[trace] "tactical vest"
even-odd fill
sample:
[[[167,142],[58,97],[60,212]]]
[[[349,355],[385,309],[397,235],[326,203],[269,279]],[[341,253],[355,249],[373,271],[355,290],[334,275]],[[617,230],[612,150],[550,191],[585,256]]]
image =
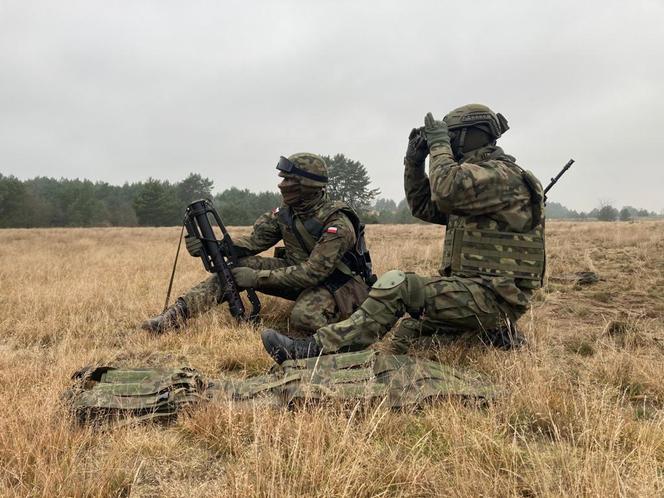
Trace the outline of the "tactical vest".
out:
[[[261,401],[274,406],[293,407],[317,400],[332,400],[369,403],[374,402],[393,408],[423,406],[435,400],[455,398],[486,403],[500,394],[496,387],[472,371],[462,370],[436,362],[404,355],[393,355],[369,349],[357,352],[335,354],[300,360],[289,360],[274,366],[269,373],[242,379],[227,377],[212,380],[206,379],[195,370],[188,368],[169,369],[96,367],[84,369],[73,375],[74,384],[61,396],[79,423],[102,427],[107,424],[119,426],[145,421],[171,422],[182,412],[204,403],[251,402]]]
[[[273,400],[280,404],[291,405],[300,401],[331,399],[369,402],[373,400],[384,403],[390,408],[401,408],[409,406],[420,406],[430,401],[452,397],[489,401],[497,395],[496,387],[476,374],[469,371],[460,370],[440,363],[404,355],[394,355],[368,349],[356,352],[334,354],[299,360],[288,360],[279,365],[275,365],[269,374],[249,378],[241,381],[231,380],[215,383],[216,387],[237,401],[244,401],[262,397]]]
[[[205,393],[209,383],[195,370],[187,367],[170,369],[134,368],[118,369],[114,367],[86,367],[74,373],[72,377],[74,385],[63,393],[62,398],[69,406],[78,423],[89,423],[110,422],[122,426],[130,416],[130,422],[149,420],[170,420],[186,407],[191,406],[209,398]]]
[[[511,165],[519,169],[531,195],[532,217],[533,222],[529,231],[521,233],[502,230],[498,223],[487,216],[469,216],[465,217],[450,215],[445,236],[442,273],[450,276],[454,275],[500,277],[514,279],[519,287],[527,289],[541,288],[545,265],[544,222],[543,217],[543,191],[541,185],[531,172],[523,170],[516,165]]]
[[[372,271],[372,264],[370,254],[367,248],[364,234],[365,228],[355,211],[346,204],[339,201],[334,201],[327,204],[312,217],[302,221],[288,206],[280,208],[277,214],[287,255],[297,262],[306,260],[322,235],[328,219],[336,213],[341,212],[349,218],[353,226],[356,237],[356,244],[342,256],[329,283],[336,287],[343,285],[349,279],[359,275],[368,285],[372,285],[376,278]],[[335,289],[330,289],[333,293]]]

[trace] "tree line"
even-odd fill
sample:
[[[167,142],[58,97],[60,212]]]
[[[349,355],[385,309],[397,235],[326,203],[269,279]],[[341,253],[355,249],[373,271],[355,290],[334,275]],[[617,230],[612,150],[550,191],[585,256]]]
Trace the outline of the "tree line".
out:
[[[252,192],[247,189],[229,188],[213,196],[214,181],[193,172],[179,182],[170,182],[151,178],[142,182],[129,183],[119,186],[88,180],[40,177],[22,181],[13,176],[6,176],[0,173],[0,228],[115,226],[173,226],[181,224],[185,208],[192,201],[204,198],[212,199],[226,225],[250,225],[263,213],[281,205],[281,195],[277,192]],[[380,190],[370,188],[371,181],[364,165],[341,154],[324,157],[328,165],[330,182],[329,194],[333,198],[345,201],[361,213],[367,214]]]
[[[120,186],[86,180],[39,177],[23,181],[13,176],[5,176],[0,173],[0,228],[115,226],[175,226],[181,224],[184,210],[191,201],[203,198],[212,199],[227,226],[251,225],[261,214],[281,205],[280,193],[270,191],[256,192],[233,187],[213,195],[214,181],[193,172],[179,182],[170,182],[151,178],[143,182],[127,183]],[[324,157],[328,165],[330,182],[328,192],[332,198],[346,201],[359,212],[366,223],[396,224],[421,222],[413,217],[405,199],[397,203],[392,199],[378,198],[380,190],[371,188],[371,181],[365,167],[359,162],[339,154]],[[546,206],[546,216],[551,219],[596,219],[605,221],[622,220],[656,216],[655,212],[626,206],[619,210],[606,202],[588,213],[571,210],[554,201]]]
[[[599,206],[587,212],[572,210],[556,202],[549,202],[546,206],[546,216],[550,219],[561,219],[582,220],[595,219],[601,221],[630,221],[638,218],[657,217],[657,213],[646,209],[641,209],[630,206],[624,206],[619,210],[607,202],[601,202]]]

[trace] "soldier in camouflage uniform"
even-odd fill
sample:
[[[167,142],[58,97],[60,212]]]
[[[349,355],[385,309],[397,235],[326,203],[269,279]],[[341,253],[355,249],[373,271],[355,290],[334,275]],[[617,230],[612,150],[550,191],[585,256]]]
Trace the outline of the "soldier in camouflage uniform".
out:
[[[295,301],[290,317],[290,328],[300,333],[311,334],[320,327],[347,317],[361,304],[368,294],[368,287],[354,265],[357,259],[352,257],[363,240],[358,215],[344,202],[330,200],[324,188],[328,181],[326,164],[320,156],[308,153],[299,153],[286,158],[282,157],[277,166],[282,181],[278,185],[284,201],[283,206],[259,217],[249,235],[234,237],[233,242],[239,258],[239,265],[231,270],[239,288],[253,288],[264,293]],[[188,291],[163,313],[143,323],[143,329],[158,333],[182,326],[187,319],[199,315],[223,301],[224,291],[217,276],[213,275]],[[190,254],[197,255],[198,238],[187,238],[186,243]],[[256,256],[283,240],[285,246],[275,248],[275,257]]]
[[[446,226],[443,261],[440,276],[426,277],[395,270],[381,276],[371,290],[368,298],[349,319],[323,327],[307,340],[293,340],[272,330],[263,332],[263,344],[276,361],[367,347],[382,338],[405,312],[411,316],[402,321],[395,333],[395,348],[402,351],[413,338],[458,330],[474,330],[485,336],[491,344],[508,348],[524,342],[513,324],[528,308],[534,291],[541,286],[545,261],[543,203],[543,188],[534,175],[518,166],[513,158],[496,145],[496,141],[508,128],[506,119],[483,105],[471,104],[452,111],[440,122],[427,113],[424,128],[411,131],[405,162],[405,187],[411,211],[422,220]],[[425,172],[425,158],[429,156],[429,177]]]

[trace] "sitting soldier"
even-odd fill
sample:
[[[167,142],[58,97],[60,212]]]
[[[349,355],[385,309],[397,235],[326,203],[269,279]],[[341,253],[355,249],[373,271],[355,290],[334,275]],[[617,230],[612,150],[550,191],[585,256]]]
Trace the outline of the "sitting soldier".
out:
[[[290,317],[290,329],[305,335],[311,334],[321,327],[348,317],[363,301],[367,296],[371,274],[370,261],[364,244],[363,227],[357,214],[346,203],[330,200],[325,190],[328,181],[326,164],[320,156],[308,153],[299,153],[279,160],[277,167],[282,180],[279,184],[284,206],[259,216],[250,235],[233,237],[233,244],[239,258],[239,265],[231,270],[239,288],[252,288],[263,293],[295,301]],[[217,276],[213,275],[184,294],[162,313],[141,324],[144,329],[157,333],[180,327],[190,318],[197,316],[223,301],[224,291]],[[282,240],[285,246],[275,248],[275,257],[256,256]],[[195,255],[198,239],[187,237],[186,243],[190,254]]]

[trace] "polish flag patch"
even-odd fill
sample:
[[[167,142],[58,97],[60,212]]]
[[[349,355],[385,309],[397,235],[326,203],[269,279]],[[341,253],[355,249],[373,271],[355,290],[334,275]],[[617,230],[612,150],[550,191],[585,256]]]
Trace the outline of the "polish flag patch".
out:
[[[327,233],[336,234],[338,231],[337,227],[329,227],[324,231]]]

